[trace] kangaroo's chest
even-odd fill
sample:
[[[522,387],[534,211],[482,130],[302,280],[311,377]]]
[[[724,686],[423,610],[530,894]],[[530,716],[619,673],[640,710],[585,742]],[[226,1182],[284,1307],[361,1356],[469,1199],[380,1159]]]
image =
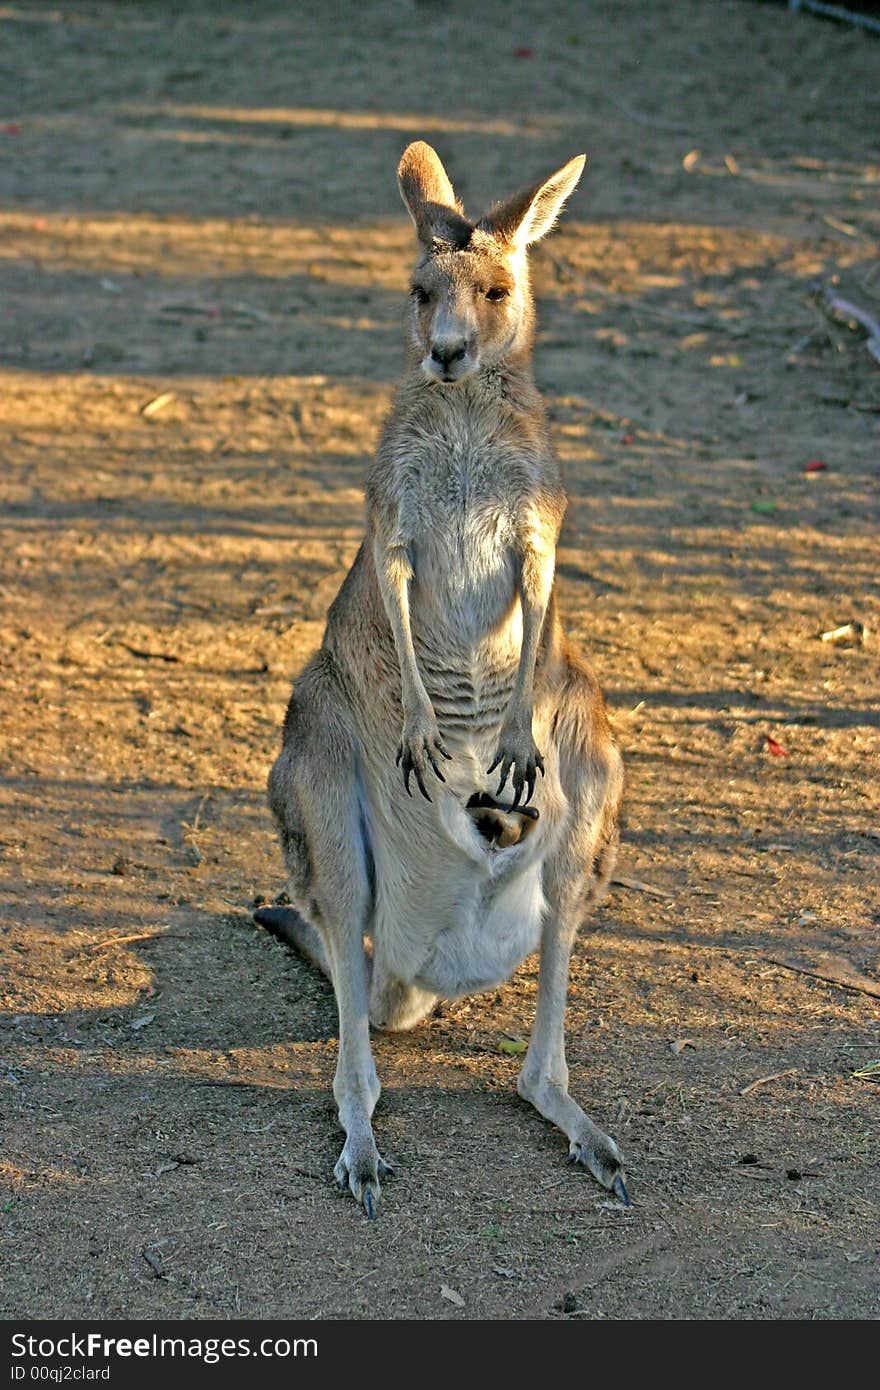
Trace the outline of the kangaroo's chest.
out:
[[[512,619],[518,604],[516,596],[516,570],[517,500],[510,492],[505,496],[503,454],[478,439],[464,438],[435,453],[422,475],[423,485],[408,517],[413,575],[411,599],[415,615],[421,614],[430,628],[442,623],[469,644],[493,632]]]
[[[494,499],[473,500],[463,509],[443,515],[441,511],[414,539],[412,546],[413,577],[413,598],[416,608],[448,615],[449,620],[464,625],[463,631],[488,631],[504,619],[515,599],[516,560],[514,521],[502,504]]]

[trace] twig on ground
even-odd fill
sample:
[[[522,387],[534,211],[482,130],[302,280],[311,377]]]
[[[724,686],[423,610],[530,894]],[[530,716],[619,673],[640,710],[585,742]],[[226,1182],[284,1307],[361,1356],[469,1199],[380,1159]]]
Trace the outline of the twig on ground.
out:
[[[671,899],[675,894],[641,880],[622,875],[617,875],[611,878],[612,884],[651,895]]]
[[[738,1095],[745,1096],[766,1084],[785,1077],[797,1074],[799,1068],[790,1068],[785,1070],[758,1078],[753,1082],[739,1090]]]
[[[634,122],[648,126],[652,128],[675,134],[683,135],[692,133],[691,128],[684,125],[665,122],[654,114],[638,112],[621,99],[606,90],[605,95],[624,115]]]
[[[842,988],[880,998],[880,984],[862,975],[846,960],[838,961],[830,960],[824,969],[810,968],[777,958],[761,957],[766,962],[792,972],[802,974]]]
[[[179,663],[181,658],[175,655],[138,648],[122,640],[118,640],[116,644],[122,647],[135,657],[142,660],[157,660],[169,663]]]
[[[851,224],[837,218],[830,214],[824,214],[822,219],[827,225],[847,236],[856,238],[864,236],[859,230]]]
[[[86,949],[94,953],[110,948],[144,940],[165,939],[173,934],[160,930],[149,932],[144,932],[112,937],[99,942],[89,944]]]
[[[202,813],[207,802],[211,796],[210,789],[204,793],[201,799],[192,823],[189,829],[192,834],[196,834],[199,830]]]
[[[271,324],[274,320],[270,314],[242,303],[230,303],[218,305],[171,302],[160,307],[159,314],[170,316],[200,316],[218,320],[242,319]],[[174,393],[167,393],[170,398]]]
[[[275,603],[262,606],[253,610],[254,616],[265,617],[273,617],[288,616],[297,610],[298,604],[294,601]]]
[[[880,21],[862,13],[853,11],[843,6],[827,3],[823,0],[789,0],[789,8],[796,10],[805,10],[816,15],[829,18],[835,21],[860,27],[871,32],[880,33]]]
[[[864,624],[859,621],[854,620],[819,634],[819,640],[826,643],[840,643],[850,641],[854,641],[860,645],[864,645],[866,640],[866,633]]]
[[[151,418],[157,414],[168,405],[176,399],[176,393],[173,391],[166,391],[152,398],[143,405],[140,410],[141,415],[147,418]]]
[[[864,328],[867,334],[865,346],[877,362],[880,363],[880,323],[864,309],[839,295],[830,289],[826,289],[823,299],[823,307],[831,314],[836,314],[849,321],[854,321]]]
[[[211,795],[210,790],[205,792],[200,801],[193,819],[191,823],[181,821],[184,843],[194,858],[194,866],[198,867],[202,863],[203,857],[195,839],[200,830],[200,824],[203,811]]]

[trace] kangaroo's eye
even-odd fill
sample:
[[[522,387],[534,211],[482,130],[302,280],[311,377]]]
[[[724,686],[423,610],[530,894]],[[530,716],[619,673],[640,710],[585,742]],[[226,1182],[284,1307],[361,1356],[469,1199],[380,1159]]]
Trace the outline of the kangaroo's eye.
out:
[[[425,305],[430,302],[431,297],[428,291],[420,286],[413,286],[411,290],[411,295],[417,304],[421,305]]]
[[[508,297],[508,289],[501,287],[492,287],[486,291],[486,299],[491,302],[499,302]]]

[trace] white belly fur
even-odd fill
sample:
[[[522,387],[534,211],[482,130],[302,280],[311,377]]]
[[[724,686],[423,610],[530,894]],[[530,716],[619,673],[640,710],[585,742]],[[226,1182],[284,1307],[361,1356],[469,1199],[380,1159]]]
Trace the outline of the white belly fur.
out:
[[[375,859],[375,899],[372,932],[374,952],[393,976],[448,999],[492,988],[509,979],[518,965],[538,948],[546,904],[542,887],[542,863],[558,838],[568,806],[559,784],[552,750],[546,749],[546,773],[535,799],[542,814],[533,832],[517,845],[499,851],[482,839],[464,805],[475,786],[465,769],[485,763],[483,757],[467,758],[461,748],[454,750],[458,776],[452,773],[453,764],[445,765],[450,777],[446,787],[432,786],[432,803],[407,798],[398,784],[377,786],[367,774],[363,790],[365,819]]]
[[[480,892],[477,884],[469,902],[458,901],[458,921],[437,933],[413,983],[446,999],[495,987],[510,978],[517,966],[539,947],[542,918],[546,905],[541,884],[540,865],[531,863],[525,870],[510,877],[494,892]],[[515,854],[519,847],[513,847],[507,853]]]

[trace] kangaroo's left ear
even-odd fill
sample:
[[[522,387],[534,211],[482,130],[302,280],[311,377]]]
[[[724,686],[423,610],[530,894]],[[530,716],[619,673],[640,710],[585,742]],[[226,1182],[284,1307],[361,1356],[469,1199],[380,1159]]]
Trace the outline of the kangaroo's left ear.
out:
[[[479,222],[479,227],[490,232],[509,245],[523,247],[536,242],[552,228],[565,201],[577,185],[586,163],[586,155],[578,155],[546,180],[522,190],[492,207]]]
[[[403,153],[398,169],[398,182],[401,195],[415,224],[420,241],[429,252],[436,249],[435,242],[462,248],[469,242],[473,227],[464,217],[461,203],[457,200],[452,184],[436,151],[424,142],[418,141],[410,144]]]

